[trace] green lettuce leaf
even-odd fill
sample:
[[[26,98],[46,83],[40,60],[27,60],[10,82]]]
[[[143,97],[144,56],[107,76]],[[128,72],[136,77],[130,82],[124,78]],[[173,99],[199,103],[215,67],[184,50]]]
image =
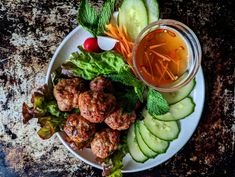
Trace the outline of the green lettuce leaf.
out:
[[[56,132],[60,130],[63,126],[65,122],[65,119],[60,117],[48,116],[44,117],[39,117],[38,119],[38,123],[39,123],[41,127],[38,132],[37,132],[40,137],[40,138],[44,139],[48,139]]]
[[[147,95],[147,109],[148,111],[152,116],[157,115],[161,115],[167,113],[169,110],[169,106],[167,102],[162,96],[160,93],[155,90],[151,88],[149,88]]]
[[[139,100],[138,96],[137,95],[134,90],[135,89],[129,89],[124,92],[122,92],[118,93],[116,97],[120,106],[121,107],[123,112],[128,113],[132,112],[135,108],[137,103]]]
[[[119,82],[125,85],[133,87],[135,92],[140,100],[143,101],[143,96],[144,86],[142,82],[135,78],[135,77],[131,72],[129,66],[125,63],[123,59],[120,55],[113,51],[108,51],[100,53],[93,53],[85,51],[82,47],[79,47],[81,53],[79,54],[75,52],[70,56],[66,63],[62,64],[62,72],[67,74],[71,76],[80,77],[87,80],[91,80],[100,75],[103,75],[107,77],[111,78],[111,80]]]
[[[82,78],[87,80],[91,80],[97,76],[103,74],[101,75],[105,75],[115,73],[119,73],[123,68],[127,68],[128,67],[124,62],[121,56],[111,51],[99,53],[93,53],[87,52],[81,48],[79,49],[82,51],[81,54],[76,53],[76,52],[72,53],[70,57],[66,63],[62,64],[63,73],[69,73],[74,76],[78,77],[82,77]]]
[[[51,137],[54,133],[62,129],[63,126],[67,116],[68,116],[68,113],[60,111],[56,102],[51,94],[51,92],[48,88],[47,85],[43,85],[45,86],[41,87],[35,91],[32,95],[31,101],[32,105],[31,107],[29,106],[25,103],[23,103],[22,109],[23,119],[23,123],[27,123],[30,119],[35,118],[37,118],[39,123],[41,127],[39,131],[38,130],[38,135],[43,139],[47,139]]]

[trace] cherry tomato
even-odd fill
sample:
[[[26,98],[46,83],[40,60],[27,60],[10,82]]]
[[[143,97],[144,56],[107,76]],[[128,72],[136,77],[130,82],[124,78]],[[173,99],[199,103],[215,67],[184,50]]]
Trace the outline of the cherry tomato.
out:
[[[84,43],[84,49],[90,52],[99,52],[101,50],[98,45],[97,38],[94,38],[90,37],[92,38],[87,38]]]

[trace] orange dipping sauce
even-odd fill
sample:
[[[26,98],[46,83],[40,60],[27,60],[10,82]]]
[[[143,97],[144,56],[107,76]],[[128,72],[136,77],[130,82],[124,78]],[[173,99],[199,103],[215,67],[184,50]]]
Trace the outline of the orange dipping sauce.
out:
[[[181,35],[177,32],[171,29],[156,29],[147,34],[140,42],[136,50],[136,55],[135,53],[136,61],[136,66],[140,74],[143,78],[145,80],[149,83],[155,86],[161,86],[169,84],[177,80],[187,69],[188,64],[189,60],[189,55],[188,48],[185,41]]]

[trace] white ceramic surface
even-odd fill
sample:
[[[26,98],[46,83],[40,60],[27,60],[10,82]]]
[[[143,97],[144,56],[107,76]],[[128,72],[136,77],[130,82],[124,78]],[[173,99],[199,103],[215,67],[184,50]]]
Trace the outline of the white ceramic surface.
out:
[[[133,161],[129,154],[124,158],[123,162],[124,164],[123,173],[135,172],[140,171],[151,168],[160,164],[168,160],[180,150],[187,142],[190,138],[194,132],[197,126],[200,119],[204,104],[205,94],[204,76],[201,67],[196,76],[196,80],[197,84],[194,90],[191,94],[196,104],[195,111],[191,115],[184,119],[180,121],[181,130],[179,135],[177,139],[171,142],[169,147],[166,153],[158,155],[156,158],[149,160],[142,164],[137,162]],[[49,66],[46,78],[46,83],[51,87],[51,80],[50,73],[54,71],[58,67],[69,57],[72,52],[78,51],[77,46],[82,45],[85,39],[92,35],[79,26],[73,30],[63,41],[57,49],[53,56]],[[61,132],[56,134],[68,150],[78,158],[82,160],[86,163],[91,165],[97,168],[101,169],[101,166],[95,162],[95,157],[89,149],[79,151],[75,151],[68,145],[64,139],[64,134]]]

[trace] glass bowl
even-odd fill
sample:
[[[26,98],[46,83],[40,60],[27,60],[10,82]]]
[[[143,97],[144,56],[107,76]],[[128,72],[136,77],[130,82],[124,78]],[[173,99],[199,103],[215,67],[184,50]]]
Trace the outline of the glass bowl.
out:
[[[198,39],[194,33],[189,27],[182,23],[178,21],[170,19],[163,19],[165,20],[160,20],[152,23],[145,27],[140,33],[135,41],[133,51],[133,58],[132,56],[133,64],[134,68],[138,76],[144,83],[153,88],[161,92],[173,92],[188,84],[195,76],[201,64],[201,55],[202,57],[201,47],[199,42]],[[138,47],[141,41],[145,36],[151,32],[157,29],[163,29],[172,30],[176,32],[178,32],[185,42],[188,49],[188,63],[185,72],[174,81],[169,84],[158,86],[147,81],[141,73],[137,65],[137,59],[136,55]]]

